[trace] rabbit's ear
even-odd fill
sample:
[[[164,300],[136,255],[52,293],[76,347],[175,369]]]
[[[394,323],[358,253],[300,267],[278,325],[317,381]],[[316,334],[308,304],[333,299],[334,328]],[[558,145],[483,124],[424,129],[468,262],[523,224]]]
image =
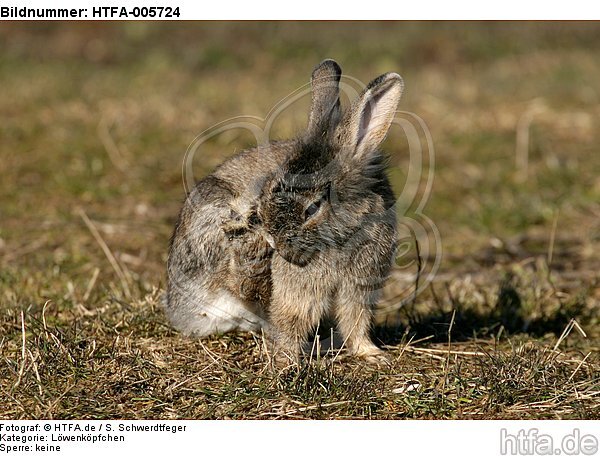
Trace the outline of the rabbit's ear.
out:
[[[340,115],[339,84],[342,72],[340,67],[334,60],[328,59],[322,62],[314,69],[311,77],[312,93],[311,105],[307,130],[309,136],[318,136],[327,133],[338,122]]]
[[[337,141],[347,155],[354,158],[362,159],[375,150],[384,139],[389,129],[403,91],[403,80],[397,73],[386,73],[373,80],[354,103],[337,129],[336,134]]]

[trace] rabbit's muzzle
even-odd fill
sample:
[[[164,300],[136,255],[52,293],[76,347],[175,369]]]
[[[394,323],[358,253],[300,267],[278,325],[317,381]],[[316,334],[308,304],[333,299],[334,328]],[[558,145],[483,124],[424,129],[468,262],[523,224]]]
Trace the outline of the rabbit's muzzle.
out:
[[[288,262],[299,267],[304,267],[310,263],[319,249],[316,244],[310,244],[300,237],[291,235],[286,235],[275,237],[275,249],[278,254]]]

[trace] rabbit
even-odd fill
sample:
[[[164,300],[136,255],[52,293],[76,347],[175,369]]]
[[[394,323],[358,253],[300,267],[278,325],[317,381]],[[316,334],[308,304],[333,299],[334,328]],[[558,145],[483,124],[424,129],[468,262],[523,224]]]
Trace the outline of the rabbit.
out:
[[[195,186],[184,202],[170,244],[167,266],[168,276],[165,311],[172,324],[185,334],[201,337],[231,331],[263,331],[271,342],[274,358],[278,364],[297,362],[310,333],[323,318],[332,314],[351,354],[379,363],[386,359],[369,337],[373,310],[394,258],[397,241],[394,196],[385,173],[386,161],[378,147],[385,137],[393,119],[403,88],[402,78],[394,73],[387,73],[373,80],[347,111],[342,113],[339,97],[340,67],[334,60],[325,60],[311,73],[312,95],[307,129],[295,138],[243,151],[225,162]]]
[[[265,182],[256,211],[274,251],[271,261],[271,294],[269,317],[273,335],[276,360],[280,363],[297,362],[302,348],[312,330],[324,316],[331,315],[336,322],[349,353],[376,363],[387,363],[387,357],[372,341],[369,335],[374,308],[393,263],[398,242],[394,195],[385,172],[387,161],[378,148],[388,131],[403,91],[403,81],[397,73],[386,73],[373,80],[345,113],[338,113],[339,94],[330,88],[313,108],[330,114],[296,140],[292,153],[281,168],[277,169]]]
[[[266,178],[280,168],[294,152],[296,140],[278,141],[243,151],[222,163],[215,171],[197,183],[184,201],[170,241],[167,265],[167,289],[163,302],[165,313],[173,326],[186,335],[201,337],[232,331],[265,331],[269,326],[267,315],[271,292],[270,264],[274,251],[263,232],[256,213],[256,205]],[[336,92],[340,73],[338,64],[331,60],[324,60],[312,73],[312,98],[307,131],[313,130],[322,123],[321,118],[330,114],[320,112],[323,106],[322,100],[330,89]]]

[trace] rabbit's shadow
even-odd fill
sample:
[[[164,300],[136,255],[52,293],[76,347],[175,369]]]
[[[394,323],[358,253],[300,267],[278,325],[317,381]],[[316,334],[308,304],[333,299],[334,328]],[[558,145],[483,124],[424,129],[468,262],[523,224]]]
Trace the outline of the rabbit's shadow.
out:
[[[525,334],[535,337],[542,337],[548,334],[560,335],[572,319],[577,319],[579,323],[585,324],[593,318],[590,308],[586,304],[585,299],[575,298],[554,309],[533,315],[516,287],[507,281],[501,285],[495,305],[484,308],[477,308],[456,300],[446,308],[430,309],[426,312],[417,312],[409,305],[400,310],[397,314],[387,320],[395,323],[375,325],[371,336],[377,345],[385,347],[393,347],[417,340],[425,340],[429,343],[444,342],[464,342],[492,336]]]

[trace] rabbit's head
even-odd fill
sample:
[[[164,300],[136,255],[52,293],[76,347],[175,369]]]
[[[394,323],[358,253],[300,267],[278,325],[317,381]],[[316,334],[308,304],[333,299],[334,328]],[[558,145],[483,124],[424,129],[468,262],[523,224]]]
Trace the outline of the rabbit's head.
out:
[[[299,266],[306,266],[316,254],[334,248],[340,248],[366,226],[367,220],[374,215],[385,213],[393,204],[393,197],[385,176],[385,160],[377,148],[385,137],[392,121],[403,89],[402,77],[394,73],[387,73],[373,80],[346,112],[341,113],[339,95],[340,67],[333,60],[325,60],[312,73],[312,103],[306,132],[295,140],[292,154],[280,171],[268,179],[262,193],[258,210],[268,237],[279,254],[288,261]]]

